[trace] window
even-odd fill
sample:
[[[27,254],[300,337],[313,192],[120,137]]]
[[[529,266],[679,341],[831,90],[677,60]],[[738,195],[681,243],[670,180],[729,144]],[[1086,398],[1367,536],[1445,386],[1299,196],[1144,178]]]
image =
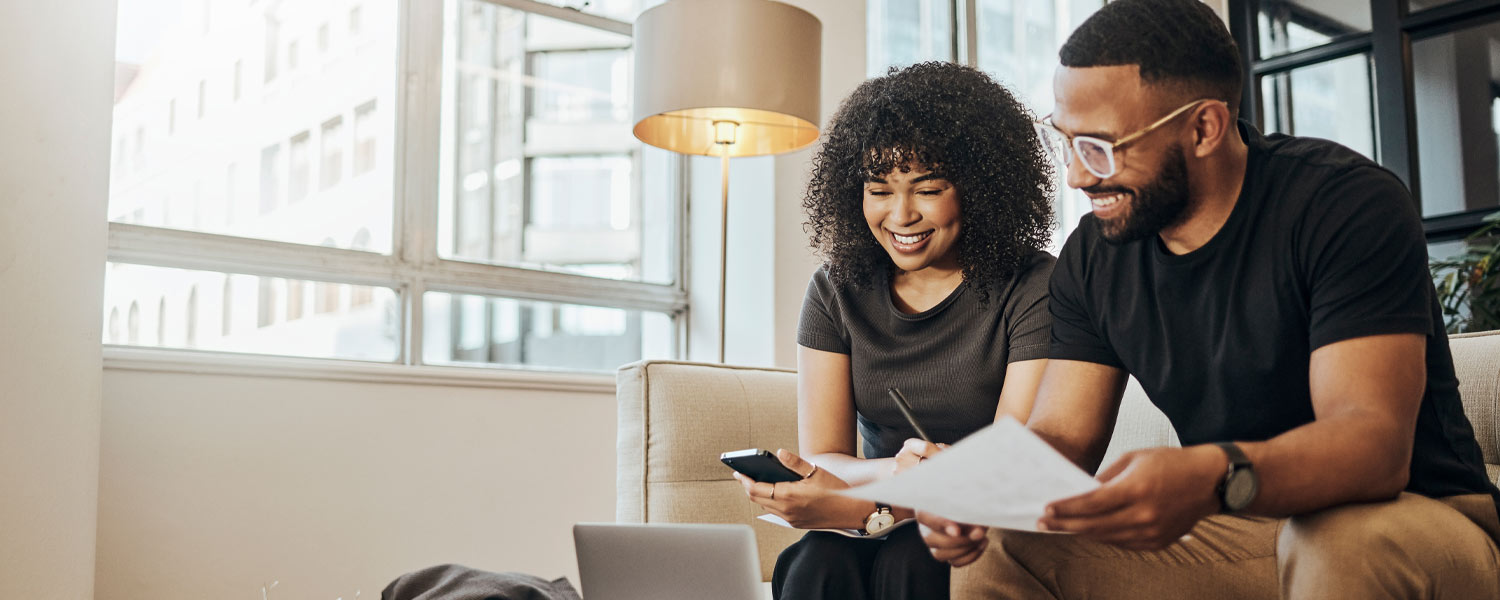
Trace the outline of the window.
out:
[[[293,137],[290,141],[289,160],[290,158],[288,181],[288,201],[294,203],[306,199],[310,191],[312,172],[312,165],[309,147],[310,143],[310,133],[302,132]]]
[[[190,289],[186,304],[186,314],[185,337],[184,347],[191,348],[196,347],[198,315],[198,293],[197,286],[195,285]]]
[[[1433,10],[1448,0],[1258,0],[1230,0],[1231,27],[1251,68],[1251,85],[1247,87],[1241,115],[1266,130],[1329,138],[1370,156],[1403,179],[1411,188],[1435,254],[1449,251],[1444,242],[1461,238],[1481,226],[1483,217],[1500,207],[1500,151],[1495,125],[1500,88],[1500,4],[1470,2],[1462,11],[1456,6]]]
[[[1419,176],[1423,216],[1435,216],[1479,210],[1492,210],[1500,205],[1500,158],[1497,154],[1496,104],[1500,97],[1500,23],[1490,23],[1412,42]]]
[[[221,337],[225,338],[229,338],[233,329],[233,287],[231,278],[223,278],[221,302]]]
[[[320,138],[320,190],[326,190],[338,184],[343,178],[344,147],[346,143],[342,117],[336,117],[322,123]]]
[[[347,22],[349,32],[351,37],[359,36],[362,32],[363,24],[363,19],[362,8],[358,5],[356,5],[349,10]]]
[[[687,296],[681,282],[684,158],[641,146],[630,133],[630,23],[568,12],[547,16],[475,0],[416,3],[260,3],[254,12],[221,11],[215,29],[248,30],[248,36],[185,36],[173,28],[198,26],[192,13],[177,19],[120,19],[120,23],[154,22],[147,39],[164,40],[115,104],[118,147],[135,149],[116,169],[154,165],[150,177],[119,178],[110,190],[111,239],[105,304],[117,324],[106,340],[133,345],[375,361],[410,365],[468,363],[609,371],[625,361],[678,355]],[[232,110],[206,110],[207,82],[198,71],[204,56],[261,58],[262,92],[244,89],[244,62],[234,61],[226,95],[238,99]],[[156,115],[184,82],[199,82],[201,124],[179,130]],[[290,69],[309,66],[302,50],[326,51],[349,35],[338,60],[318,61],[317,77],[284,77]],[[123,12],[156,3],[151,15],[196,9],[196,2],[145,0],[120,6]],[[605,0],[598,8],[632,16],[656,0]],[[155,340],[140,334],[139,304],[158,309]],[[441,86],[398,77],[397,65],[442,76]],[[146,144],[169,128],[176,131],[171,144]],[[218,327],[199,328],[217,315]]]
[[[889,67],[900,67],[931,60],[944,60],[960,62],[954,54],[952,23],[957,2],[953,0],[869,0],[867,4],[867,74],[872,77],[884,75]]]
[[[353,175],[362,175],[375,169],[378,150],[378,133],[376,129],[376,103],[372,100],[356,108],[355,113],[355,145]]]
[[[272,326],[278,322],[278,301],[281,289],[280,281],[273,278],[262,277],[258,279],[257,314],[257,326],[261,328]]]
[[[132,302],[129,307],[127,329],[127,343],[133,345],[140,344],[139,332],[140,324],[140,311],[138,302]]]
[[[867,73],[871,76],[884,75],[890,67],[902,67],[927,60],[947,60],[980,68],[1002,83],[1038,116],[1050,114],[1053,102],[1052,77],[1059,62],[1058,49],[1072,31],[1105,2],[1096,0],[872,0],[867,3]],[[1092,209],[1086,196],[1065,186],[1063,173],[1058,173],[1056,204],[1059,228],[1054,234],[1053,249],[1059,248],[1080,218]],[[954,17],[973,14],[972,19]],[[955,36],[954,23],[961,27]]]
[[[165,345],[166,338],[167,314],[166,298],[161,298],[158,302],[158,309],[156,317],[157,328],[156,331],[156,341],[157,345]]]
[[[1325,44],[1335,39],[1369,31],[1371,27],[1371,7],[1368,1],[1314,0],[1260,0],[1260,10],[1258,15],[1260,56],[1267,58]]]
[[[676,281],[671,244],[676,226],[671,207],[677,195],[677,167],[659,150],[643,146],[630,134],[630,37],[474,0],[462,0],[448,39],[452,50],[445,71],[447,93],[444,104],[451,118],[443,132],[444,188],[440,194],[439,255],[445,258],[669,285]]]
[[[264,45],[263,68],[263,82],[269,83],[275,80],[278,73],[280,39],[279,30],[280,26],[279,21],[273,14],[267,14],[264,21]]]
[[[263,149],[261,153],[260,204],[259,214],[264,215],[270,214],[278,208],[281,189],[280,171],[281,167],[280,160],[281,146],[277,144]]]
[[[301,319],[303,315],[304,303],[304,291],[306,287],[305,283],[301,281],[287,281],[287,300],[286,321],[295,321]]]
[[[1373,159],[1377,157],[1374,144],[1374,112],[1370,57],[1366,54],[1359,54],[1267,76],[1261,79],[1262,97],[1276,100],[1267,103],[1264,118],[1264,131],[1322,138],[1336,141]]]

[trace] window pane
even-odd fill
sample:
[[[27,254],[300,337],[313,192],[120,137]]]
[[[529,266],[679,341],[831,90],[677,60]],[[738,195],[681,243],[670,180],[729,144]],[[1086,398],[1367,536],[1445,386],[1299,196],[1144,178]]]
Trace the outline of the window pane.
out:
[[[447,32],[450,59],[445,70],[438,253],[445,258],[659,283],[674,282],[673,242],[679,198],[676,155],[640,144],[630,133],[631,60],[628,37],[473,0],[455,0],[449,5],[456,13]]]
[[[1429,9],[1457,2],[1460,0],[1409,0],[1409,13],[1417,13]]]
[[[1319,0],[1261,0],[1258,20],[1260,56],[1265,58],[1325,44],[1341,36],[1371,31],[1370,5],[1369,1]]]
[[[1264,131],[1328,139],[1338,142],[1370,158],[1375,158],[1373,110],[1369,56],[1355,55],[1283,73],[1261,77],[1264,110]]]
[[[386,253],[391,249],[393,179],[394,99],[398,3],[394,0],[365,0],[359,4],[360,36],[333,36],[326,52],[315,52],[297,40],[313,40],[324,23],[341,22],[351,11],[348,0],[315,0],[275,3],[216,3],[212,20],[201,15],[207,3],[170,0],[137,0],[119,4],[114,134],[109,216],[113,221],[307,244],[330,238],[345,248],[360,227],[371,232],[370,251]],[[353,156],[353,171],[346,171],[343,156]],[[355,136],[344,133],[352,122]]]
[[[932,60],[947,61],[953,60],[952,4],[947,0],[869,0],[866,4],[867,16],[867,75],[872,76],[884,75],[890,66],[906,66],[919,62]]]
[[[621,21],[633,22],[640,13],[647,9],[663,3],[666,0],[539,0],[546,3],[557,5],[590,14],[602,16]]]
[[[424,362],[431,364],[469,363],[607,371],[613,371],[620,365],[645,358],[668,358],[673,356],[676,334],[672,316],[663,313],[470,295],[429,292],[424,296]]]
[[[1500,204],[1500,154],[1497,150],[1497,127],[1500,92],[1500,57],[1494,48],[1500,48],[1500,22],[1412,42],[1412,52],[1421,200],[1424,217],[1494,207]]]
[[[104,343],[322,358],[333,358],[389,362],[399,358],[399,296],[395,289],[117,263],[107,264],[104,312],[108,323]],[[121,314],[128,320],[120,327]]]
[[[1103,4],[1102,0],[978,0],[976,20],[978,44],[978,66],[1014,93],[1039,117],[1051,113],[1054,104],[1053,77],[1059,64],[1058,49],[1069,34]],[[1067,187],[1062,180],[1065,174],[1059,171],[1055,203],[1059,226],[1054,235],[1054,251],[1059,247],[1083,216],[1092,210],[1088,197]]]

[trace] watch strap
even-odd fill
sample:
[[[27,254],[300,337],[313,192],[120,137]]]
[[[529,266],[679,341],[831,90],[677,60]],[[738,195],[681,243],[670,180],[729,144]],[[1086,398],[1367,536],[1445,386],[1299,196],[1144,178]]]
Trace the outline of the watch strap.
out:
[[[1234,442],[1215,442],[1214,445],[1218,447],[1228,455],[1229,459],[1229,471],[1231,472],[1236,468],[1249,467],[1253,465],[1247,456]]]
[[[1228,496],[1228,484],[1238,470],[1253,470],[1253,464],[1248,457],[1238,445],[1232,442],[1215,442],[1212,443],[1227,454],[1229,462],[1225,474],[1215,488],[1215,493],[1219,500],[1221,513],[1232,513]],[[1253,477],[1253,471],[1249,475]]]

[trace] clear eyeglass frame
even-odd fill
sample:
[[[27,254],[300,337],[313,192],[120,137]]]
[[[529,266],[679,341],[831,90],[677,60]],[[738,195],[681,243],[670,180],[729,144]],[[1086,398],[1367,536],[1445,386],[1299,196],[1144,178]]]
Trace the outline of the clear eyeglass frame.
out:
[[[1216,99],[1198,99],[1182,106],[1147,126],[1114,141],[1105,140],[1090,136],[1069,136],[1050,123],[1051,114],[1032,122],[1039,140],[1049,157],[1060,167],[1066,169],[1071,162],[1069,146],[1088,172],[1101,179],[1107,179],[1117,174],[1119,164],[1115,156],[1115,151],[1139,140],[1178,117],[1207,102],[1224,102]]]

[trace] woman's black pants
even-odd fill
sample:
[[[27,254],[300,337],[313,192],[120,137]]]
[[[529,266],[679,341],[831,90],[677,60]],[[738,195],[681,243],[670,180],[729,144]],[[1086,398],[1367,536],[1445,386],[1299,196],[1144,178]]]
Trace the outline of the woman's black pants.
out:
[[[777,600],[822,600],[833,599],[906,600],[910,599],[943,600],[949,597],[949,565],[934,560],[921,538],[917,524],[902,525],[884,538],[860,539],[827,532],[812,531],[782,552],[777,561],[772,579],[773,597]]]

